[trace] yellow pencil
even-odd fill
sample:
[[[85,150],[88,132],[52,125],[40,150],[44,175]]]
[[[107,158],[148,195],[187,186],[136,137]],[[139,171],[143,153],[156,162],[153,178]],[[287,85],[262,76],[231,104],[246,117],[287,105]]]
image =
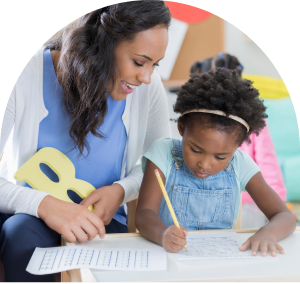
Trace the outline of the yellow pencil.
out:
[[[178,227],[180,230],[180,226],[177,219],[171,203],[166,190],[162,180],[160,176],[159,172],[157,169],[155,170],[154,171],[157,178],[163,194],[167,204],[173,220],[176,227]],[[187,246],[186,244],[185,249],[187,252]]]

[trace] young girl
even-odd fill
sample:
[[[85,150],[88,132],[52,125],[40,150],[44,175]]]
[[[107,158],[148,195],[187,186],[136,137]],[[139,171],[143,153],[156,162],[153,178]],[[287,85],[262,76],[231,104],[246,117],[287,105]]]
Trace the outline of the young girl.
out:
[[[239,248],[243,251],[251,247],[253,256],[260,249],[263,256],[267,256],[267,250],[271,251],[272,256],[276,256],[276,250],[284,254],[283,248],[276,242],[291,234],[295,228],[295,219],[280,198],[266,183],[258,167],[249,155],[237,149],[244,141],[249,141],[249,137],[253,132],[257,135],[265,127],[266,110],[262,101],[258,98],[259,94],[250,81],[241,79],[236,70],[216,69],[207,73],[191,75],[191,79],[179,90],[177,100],[174,106],[174,111],[181,114],[177,122],[182,141],[174,139],[165,138],[155,141],[143,158],[142,163],[144,174],[139,197],[136,215],[136,226],[144,237],[163,246],[167,252],[179,252],[186,244],[187,230],[228,229],[232,228],[236,222],[239,210],[241,190],[247,190],[255,202],[269,220],[269,223],[261,228]],[[175,226],[154,172],[157,167],[163,180],[181,229]]]

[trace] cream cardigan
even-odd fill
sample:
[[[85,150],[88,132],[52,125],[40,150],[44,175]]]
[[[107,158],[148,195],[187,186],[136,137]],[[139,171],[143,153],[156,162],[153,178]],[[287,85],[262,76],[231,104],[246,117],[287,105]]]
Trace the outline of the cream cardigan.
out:
[[[15,85],[8,102],[3,121],[0,139],[0,154],[3,153],[3,157],[0,163],[0,212],[10,214],[24,213],[38,217],[37,212],[38,207],[43,198],[49,194],[29,188],[24,187],[25,181],[18,182],[13,179],[13,174],[28,160],[36,153],[37,147],[39,124],[42,119],[46,117],[48,113],[43,101],[43,51],[45,47],[42,47],[33,57],[26,66]],[[167,99],[161,80],[157,72],[154,71],[151,78],[151,83],[148,85],[143,84],[135,88],[134,92],[127,97],[125,109],[122,118],[127,134],[127,139],[126,152],[124,156],[122,168],[122,175],[124,178],[117,182],[125,189],[125,196],[122,204],[137,198],[143,175],[140,160],[141,157],[156,139],[164,137],[171,137],[171,132],[169,122]],[[12,142],[10,155],[6,148],[8,140]]]

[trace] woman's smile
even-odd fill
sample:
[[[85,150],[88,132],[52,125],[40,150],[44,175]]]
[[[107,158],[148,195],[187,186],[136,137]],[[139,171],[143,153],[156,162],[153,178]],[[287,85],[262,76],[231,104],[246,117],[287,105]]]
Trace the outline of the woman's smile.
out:
[[[126,82],[122,80],[121,81],[121,86],[123,90],[126,94],[128,94],[132,93],[137,85],[133,85]]]

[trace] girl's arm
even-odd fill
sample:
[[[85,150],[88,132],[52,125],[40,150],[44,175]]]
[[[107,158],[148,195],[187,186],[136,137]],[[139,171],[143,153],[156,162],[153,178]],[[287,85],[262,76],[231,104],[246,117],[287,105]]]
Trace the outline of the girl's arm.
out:
[[[149,160],[147,160],[144,176],[141,187],[138,202],[136,213],[136,225],[141,234],[147,239],[163,246],[168,252],[177,252],[182,249],[186,244],[185,236],[188,234],[186,233],[175,226],[167,227],[158,216],[159,209],[163,196],[162,192],[154,172],[155,169],[158,169],[164,184],[165,184],[165,177],[161,170],[153,163]]]
[[[261,228],[240,247],[240,250],[245,250],[251,246],[252,254],[255,255],[260,247],[263,256],[267,256],[267,250],[271,251],[272,256],[276,256],[276,249],[281,253],[285,253],[281,246],[277,244],[278,241],[292,234],[296,226],[295,218],[280,198],[265,181],[260,171],[250,179],[250,180],[246,186],[247,191],[253,199],[261,211],[265,214],[269,221],[269,223]]]

